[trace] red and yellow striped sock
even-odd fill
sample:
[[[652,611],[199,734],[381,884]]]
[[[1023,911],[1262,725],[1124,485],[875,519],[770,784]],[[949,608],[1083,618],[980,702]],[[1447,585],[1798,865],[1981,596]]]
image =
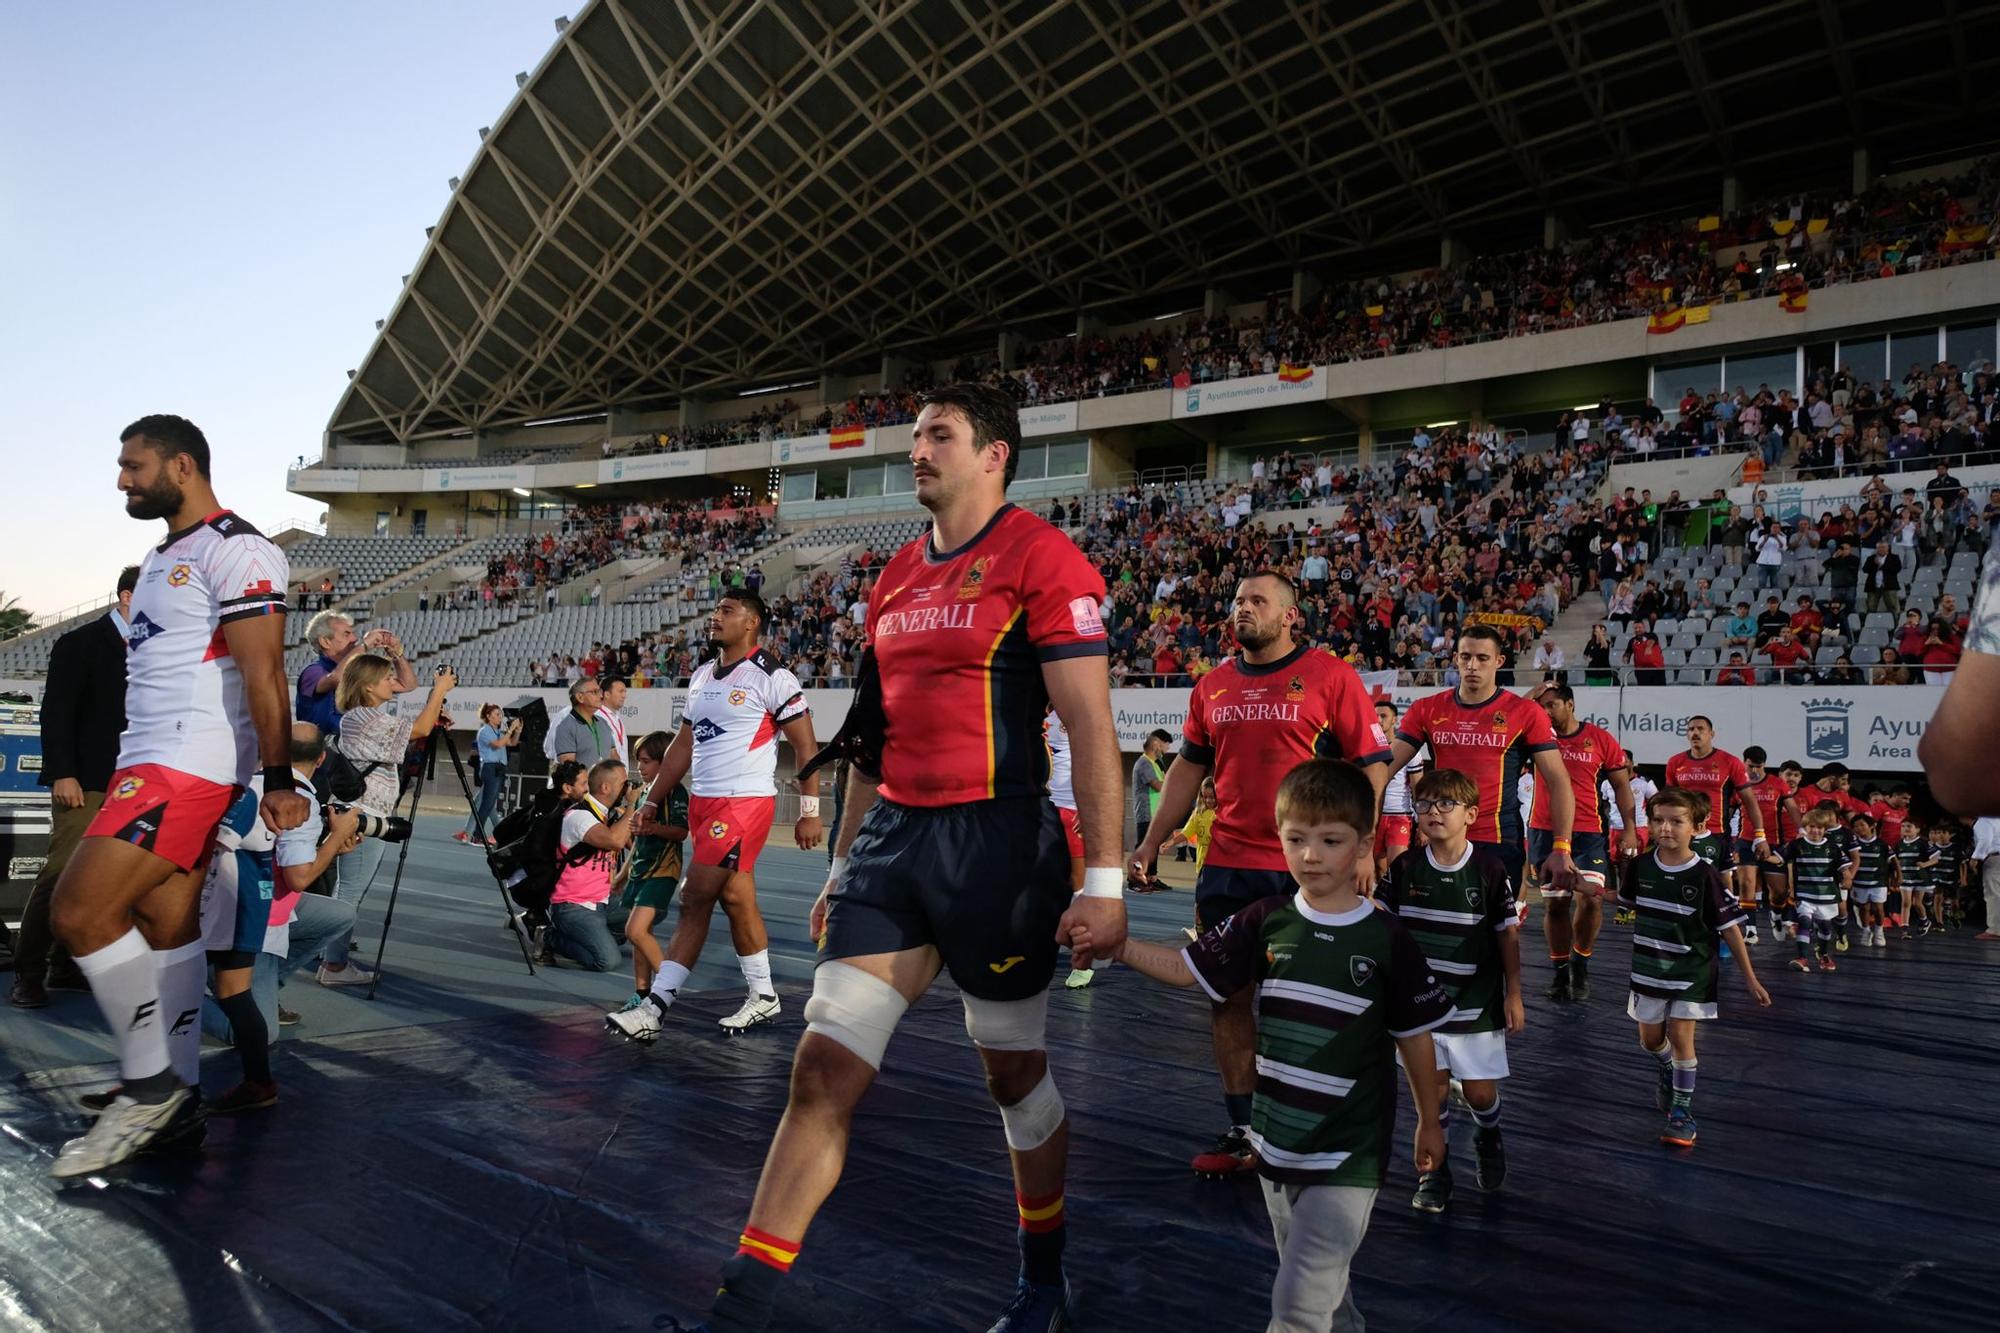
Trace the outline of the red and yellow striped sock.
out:
[[[795,1262],[800,1248],[797,1242],[785,1240],[753,1227],[747,1227],[739,1239],[738,1255],[753,1259],[779,1273],[788,1273]]]
[[[1065,1197],[1061,1191],[1038,1197],[1024,1195],[1017,1190],[1019,1225],[1017,1236],[1021,1259],[1021,1275],[1028,1282],[1039,1285],[1059,1285],[1063,1280],[1062,1258],[1066,1239]]]
[[[1065,1225],[1064,1194],[1060,1191],[1050,1195],[1034,1198],[1021,1194],[1017,1189],[1017,1201],[1021,1229],[1035,1233],[1049,1232]]]

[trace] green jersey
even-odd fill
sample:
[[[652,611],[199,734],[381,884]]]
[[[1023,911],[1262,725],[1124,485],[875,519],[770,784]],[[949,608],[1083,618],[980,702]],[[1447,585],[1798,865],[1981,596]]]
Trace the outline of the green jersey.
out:
[[[1451,1018],[1453,1004],[1408,929],[1397,917],[1365,901],[1347,913],[1331,914],[1312,909],[1301,892],[1259,899],[1186,947],[1182,955],[1201,987],[1217,1002],[1254,985],[1257,1020],[1257,1076],[1250,1136],[1266,1179],[1291,1183],[1379,1188],[1385,1181],[1397,1095],[1394,1040],[1438,1028]]]
[[[1469,842],[1465,855],[1452,868],[1439,865],[1429,847],[1413,848],[1395,859],[1379,899],[1407,925],[1453,1003],[1451,1018],[1441,1030],[1447,1033],[1489,1032],[1504,1029],[1505,979],[1499,944],[1500,933],[1518,927],[1514,889],[1504,864],[1490,847]]]
[[[1854,869],[1849,891],[1887,890],[1893,880],[1895,857],[1890,847],[1878,837],[1864,840],[1857,837],[1851,840],[1849,859]]]
[[[1934,848],[1925,837],[1901,840],[1893,847],[1901,885],[1920,890],[1930,887],[1932,868],[1928,863]]]
[[[1960,886],[1960,870],[1965,861],[1963,853],[1958,844],[1954,842],[1945,844],[1929,843],[1926,849],[1936,861],[1926,872],[1929,887],[1948,894],[1955,894]]]
[[[1709,832],[1701,832],[1691,839],[1690,848],[1700,860],[1719,872],[1725,869],[1723,858],[1725,845],[1720,835]]]
[[[647,880],[677,881],[683,873],[683,842],[668,842],[664,837],[648,834],[636,836],[632,841],[633,855],[630,879],[635,883]],[[653,818],[670,826],[687,827],[689,822],[689,794],[683,785],[677,784],[662,802],[657,802]]]
[[[1830,837],[1817,843],[1801,836],[1786,847],[1784,855],[1792,870],[1794,891],[1801,904],[1812,904],[1831,909],[1838,906],[1840,895],[1840,873],[1846,859],[1840,844]]]
[[[1627,863],[1618,898],[1635,912],[1631,982],[1632,992],[1643,997],[1710,1005],[1716,1001],[1718,938],[1721,931],[1748,919],[1733,893],[1728,892],[1716,870],[1698,857],[1676,867],[1664,866],[1656,851]]]

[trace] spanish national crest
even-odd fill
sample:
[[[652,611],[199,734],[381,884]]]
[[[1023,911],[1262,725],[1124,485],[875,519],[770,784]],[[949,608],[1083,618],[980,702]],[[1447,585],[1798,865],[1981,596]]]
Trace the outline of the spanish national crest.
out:
[[[968,570],[958,592],[958,597],[962,599],[971,599],[979,597],[983,591],[986,578],[991,562],[991,556],[982,555],[975,558]]]

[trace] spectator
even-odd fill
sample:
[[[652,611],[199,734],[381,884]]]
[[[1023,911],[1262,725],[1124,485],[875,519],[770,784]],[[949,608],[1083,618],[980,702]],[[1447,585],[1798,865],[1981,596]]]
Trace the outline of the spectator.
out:
[[[317,658],[302,670],[296,684],[294,719],[313,723],[323,734],[330,735],[338,730],[341,716],[335,700],[345,664],[358,652],[382,653],[393,665],[394,693],[404,693],[415,687],[414,671],[397,636],[385,629],[374,629],[358,639],[350,616],[322,610],[306,625],[305,642],[316,650]]]
[[[394,815],[400,800],[400,770],[410,743],[425,738],[440,721],[445,697],[457,680],[449,668],[439,668],[424,706],[412,715],[400,714],[394,701],[396,681],[392,659],[374,652],[360,652],[345,661],[335,699],[341,715],[339,736],[341,752],[363,775],[366,790],[356,804],[367,813],[385,819]],[[338,858],[335,896],[360,912],[389,844],[384,839],[369,837]],[[373,973],[347,958],[353,941],[343,937],[325,949],[317,978],[323,986],[358,985],[373,981]]]
[[[1556,644],[1552,633],[1544,633],[1535,651],[1532,663],[1532,670],[1553,672],[1560,671],[1564,665],[1564,655],[1562,649]]]
[[[1744,653],[1740,650],[1731,650],[1728,663],[1718,671],[1716,681],[1717,685],[1752,685],[1756,683],[1754,670],[1745,662]]]
[[[1900,686],[1914,683],[1915,676],[1902,661],[1900,654],[1892,647],[1886,647],[1880,650],[1880,664],[1871,671],[1872,683],[1879,686]]]
[[[1866,683],[1862,672],[1857,669],[1852,662],[1849,654],[1842,652],[1836,656],[1834,663],[1820,674],[1822,683],[1838,686],[1858,686]]]
[[[1762,647],[1761,653],[1769,659],[1775,669],[1775,683],[1791,685],[1806,683],[1805,673],[1796,669],[1802,663],[1810,661],[1811,656],[1804,646],[1794,639],[1791,627],[1787,624],[1779,629],[1776,636]]]
[[[603,722],[609,734],[610,744],[607,754],[623,763],[628,759],[627,734],[623,713],[628,689],[627,681],[622,677],[614,674],[602,676],[600,686],[601,698],[596,713],[597,719]]]
[[[572,760],[591,769],[603,759],[615,757],[613,732],[600,714],[604,691],[596,680],[586,677],[577,680],[569,686],[570,709],[552,726],[548,745],[556,761]]]
[[[1758,585],[1762,590],[1778,587],[1789,544],[1776,521],[1772,519],[1757,537],[1755,562]]]
[[[452,836],[461,843],[476,840],[490,846],[495,845],[491,833],[492,819],[508,770],[507,750],[520,744],[521,721],[518,717],[508,723],[499,704],[489,703],[480,709],[481,725],[475,737],[479,799],[466,827]]]
[[[1751,616],[1749,603],[1739,600],[1735,603],[1734,614],[1728,621],[1725,630],[1725,647],[1740,648],[1747,652],[1758,643],[1758,620]]]
[[[1628,664],[1635,668],[1637,684],[1647,686],[1665,685],[1665,663],[1663,646],[1648,622],[1641,621],[1626,646],[1625,656]]]
[[[1607,686],[1616,684],[1616,676],[1612,661],[1613,646],[1604,623],[1600,622],[1593,625],[1590,637],[1583,650],[1586,667],[1586,683],[1593,686]]]
[[[1836,541],[1834,554],[1825,561],[1825,571],[1834,593],[1850,606],[1857,604],[1856,592],[1859,580],[1861,561],[1852,543],[1843,537]]]
[[[1956,629],[1946,617],[1938,616],[1931,619],[1923,642],[1921,660],[1925,669],[1925,678],[1930,684],[1948,685],[1959,662],[1963,651]]]
[[[620,949],[607,922],[607,905],[619,856],[632,840],[638,812],[637,801],[620,801],[625,792],[626,766],[616,759],[603,759],[590,767],[588,795],[564,815],[558,840],[559,872],[551,898],[550,925],[542,931],[543,957],[564,956],[590,971],[607,972],[620,966]],[[572,852],[581,846],[589,850],[572,860]]]
[[[24,907],[14,947],[15,976],[8,998],[18,1008],[46,1007],[48,990],[88,990],[88,983],[51,930],[50,907],[55,884],[102,804],[118,758],[119,738],[125,726],[126,657],[132,628],[128,619],[140,568],[129,565],[117,579],[114,604],[105,614],[61,635],[50,650],[41,714],[41,770],[36,782],[50,789],[51,823],[46,857]]]
[[[1136,827],[1135,846],[1144,844],[1153,814],[1157,809],[1164,786],[1165,770],[1160,761],[1172,744],[1172,736],[1163,729],[1155,729],[1145,738],[1140,756],[1134,761],[1131,772]],[[1157,874],[1156,865],[1149,864],[1146,869],[1149,878]]]

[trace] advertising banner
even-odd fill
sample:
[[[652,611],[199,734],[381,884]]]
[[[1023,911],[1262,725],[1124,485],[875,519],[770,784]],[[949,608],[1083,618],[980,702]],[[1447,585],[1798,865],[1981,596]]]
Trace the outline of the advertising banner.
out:
[[[1022,407],[1019,412],[1022,434],[1028,437],[1077,431],[1079,404],[1075,401]]]
[[[1307,367],[1296,368],[1292,377],[1270,374],[1191,384],[1173,391],[1171,399],[1171,414],[1174,419],[1252,410],[1298,402],[1321,401],[1326,397],[1325,379]],[[1310,372],[1297,378],[1297,369]]]
[[[465,465],[424,469],[423,489],[447,491],[499,490],[533,486],[533,466],[487,466]]]
[[[1747,506],[1761,501],[1769,515],[1787,521],[1802,514],[1816,521],[1823,512],[1838,512],[1843,505],[1861,506],[1861,488],[1871,480],[1860,476],[1780,484],[1764,483],[1731,487],[1728,493],[1733,502]],[[1986,491],[2000,482],[2000,465],[1952,466],[1949,473],[1970,490],[1976,503],[1983,503]],[[1913,489],[1921,501],[1924,497],[1927,483],[1936,475],[1934,464],[1916,470],[1884,474],[1881,480],[1895,500],[1904,488]]]
[[[600,483],[643,480],[671,476],[699,475],[705,471],[704,452],[699,450],[682,451],[613,458],[599,462],[597,475]]]

